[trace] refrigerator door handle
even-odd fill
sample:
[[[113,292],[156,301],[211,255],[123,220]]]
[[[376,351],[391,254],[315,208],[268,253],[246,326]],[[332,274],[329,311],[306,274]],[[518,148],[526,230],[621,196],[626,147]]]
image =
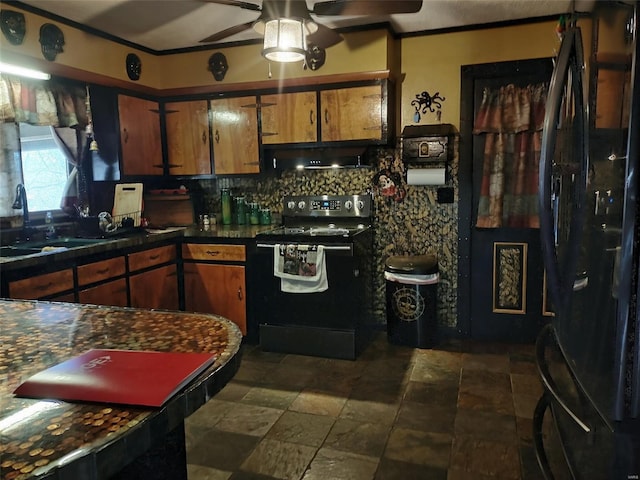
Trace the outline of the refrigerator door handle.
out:
[[[535,347],[536,362],[541,380],[546,391],[577,425],[586,433],[590,433],[591,429],[564,401],[559,394],[558,390],[549,370],[544,354],[545,348],[545,337],[549,336],[553,336],[553,328],[551,324],[547,324],[541,331],[537,339]]]
[[[550,83],[545,109],[539,168],[539,198],[540,230],[544,262],[550,293],[557,313],[563,312],[568,304],[572,292],[579,252],[579,244],[584,218],[588,159],[587,110],[584,100],[583,78],[584,70],[584,57],[582,47],[581,32],[579,27],[571,27],[565,32]],[[579,160],[579,168],[575,169],[561,163],[562,157],[555,161],[558,132],[567,129],[565,123],[573,121],[570,126],[577,130],[572,137],[574,144],[570,155]],[[560,195],[570,195],[572,185],[563,185],[563,177],[571,178],[575,189],[571,212],[563,212],[570,217],[568,224],[568,238],[564,239],[558,229],[563,220],[559,217]],[[569,245],[563,258],[559,260],[557,247],[563,240]],[[575,117],[566,117],[573,113]],[[566,136],[567,132],[560,132]]]

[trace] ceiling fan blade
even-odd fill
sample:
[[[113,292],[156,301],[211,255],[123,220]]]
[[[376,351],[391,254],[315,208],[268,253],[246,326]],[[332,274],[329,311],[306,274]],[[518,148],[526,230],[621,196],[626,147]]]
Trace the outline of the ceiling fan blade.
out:
[[[333,30],[321,24],[317,24],[318,28],[316,32],[307,35],[306,40],[308,44],[313,44],[325,49],[343,41],[343,37],[339,34]]]
[[[391,1],[369,0],[331,0],[324,2],[319,2],[315,4],[311,12],[316,15],[381,15],[407,13],[416,13],[421,9],[423,0],[399,0]]]
[[[251,28],[254,22],[249,22],[231,27],[216,33],[206,38],[199,41],[201,43],[213,43]]]
[[[218,4],[234,6],[245,9],[259,12],[262,11],[262,6],[251,3],[238,0],[200,0],[208,3],[216,3]]]

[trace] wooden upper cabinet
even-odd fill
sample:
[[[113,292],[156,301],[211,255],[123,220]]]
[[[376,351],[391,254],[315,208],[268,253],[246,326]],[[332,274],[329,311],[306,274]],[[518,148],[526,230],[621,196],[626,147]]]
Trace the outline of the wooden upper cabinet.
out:
[[[317,142],[317,95],[315,91],[309,92],[300,92],[265,95],[261,96],[262,144],[269,144]]]
[[[160,116],[160,108],[157,102],[126,95],[118,95],[118,109],[120,128],[120,139],[122,154],[122,174],[127,175],[163,175],[163,161],[161,139]]]
[[[189,101],[165,103],[166,129],[168,153],[168,167],[170,175],[190,175],[211,174],[210,136],[208,110],[208,104],[206,100]]]
[[[321,110],[320,118],[321,124],[321,138],[322,142],[357,140],[373,140],[378,141],[383,139],[383,130],[386,108],[382,85],[373,85],[369,86],[352,87],[320,91],[321,98],[320,102]]]
[[[233,174],[248,174],[260,172],[260,165],[258,139],[257,106],[257,100],[255,96],[226,98],[211,100],[214,164],[214,170],[216,175]]]

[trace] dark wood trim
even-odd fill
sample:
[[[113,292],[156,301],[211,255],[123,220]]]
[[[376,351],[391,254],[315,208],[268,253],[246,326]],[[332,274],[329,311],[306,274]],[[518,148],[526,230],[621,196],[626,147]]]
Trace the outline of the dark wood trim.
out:
[[[211,94],[246,91],[271,90],[280,90],[299,87],[315,87],[329,84],[346,83],[386,79],[390,77],[390,72],[387,70],[370,72],[329,75],[314,77],[308,77],[280,80],[273,80],[249,82],[245,82],[223,85],[215,84],[193,87],[187,87],[161,90],[159,94],[164,97]]]

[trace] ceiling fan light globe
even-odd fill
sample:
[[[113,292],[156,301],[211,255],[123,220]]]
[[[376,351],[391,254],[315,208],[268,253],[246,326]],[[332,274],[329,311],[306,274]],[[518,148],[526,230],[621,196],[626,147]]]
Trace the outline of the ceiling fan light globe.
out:
[[[285,18],[271,19],[265,22],[264,41],[262,55],[269,60],[277,62],[292,62],[303,61],[305,57],[305,37],[304,24],[301,20]]]

